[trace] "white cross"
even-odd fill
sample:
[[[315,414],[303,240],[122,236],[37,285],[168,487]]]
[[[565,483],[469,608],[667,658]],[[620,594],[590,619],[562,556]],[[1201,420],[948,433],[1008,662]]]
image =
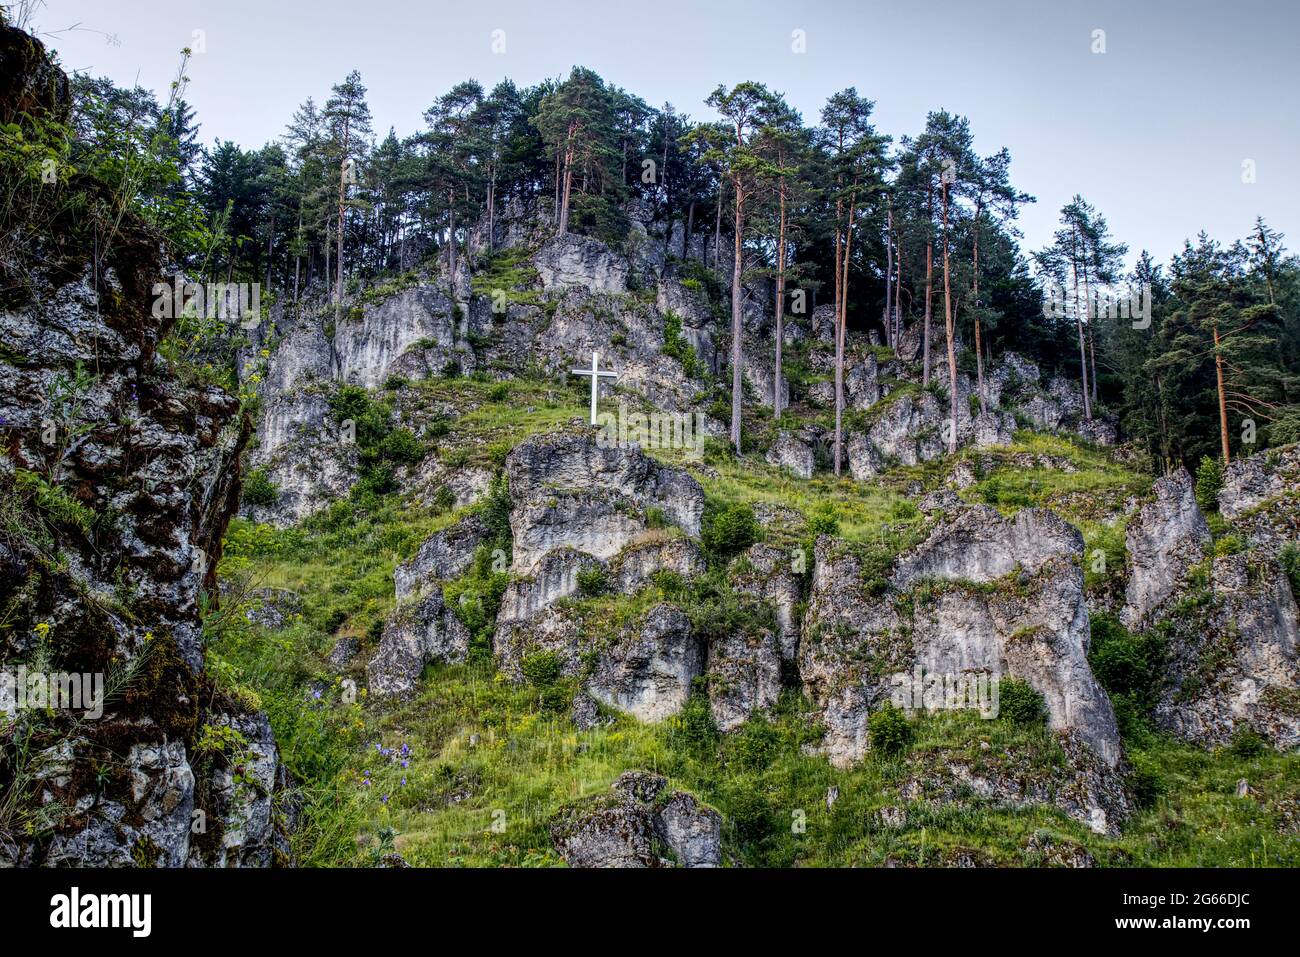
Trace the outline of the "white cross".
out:
[[[590,369],[572,369],[571,372],[575,374],[591,376],[592,383],[591,392],[591,423],[594,427],[597,423],[597,406],[599,379],[602,377],[617,378],[616,373],[599,370],[597,352],[592,352],[592,365]]]

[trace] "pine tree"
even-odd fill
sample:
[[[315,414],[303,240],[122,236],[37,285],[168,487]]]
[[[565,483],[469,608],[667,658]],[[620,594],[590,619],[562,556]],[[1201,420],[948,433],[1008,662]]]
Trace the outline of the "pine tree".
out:
[[[366,89],[362,84],[360,74],[354,69],[343,82],[332,87],[332,95],[324,108],[324,118],[330,133],[330,151],[338,162],[338,189],[335,266],[336,270],[335,303],[335,321],[339,318],[343,295],[345,215],[348,204],[348,184],[356,182],[359,165],[365,158],[371,120],[370,111],[365,99]]]

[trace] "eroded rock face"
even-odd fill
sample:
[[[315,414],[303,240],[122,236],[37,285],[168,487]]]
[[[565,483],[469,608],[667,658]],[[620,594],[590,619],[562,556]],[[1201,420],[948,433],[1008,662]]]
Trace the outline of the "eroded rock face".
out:
[[[1050,511],[1042,509],[1024,509],[1008,520],[990,506],[976,506],[962,511],[953,521],[941,525],[913,552],[900,560],[892,580],[895,587],[906,588],[923,578],[985,582],[995,580],[1018,570],[1036,573],[1048,561],[1082,555],[1083,539],[1081,533]]]
[[[1220,515],[1231,521],[1272,499],[1282,496],[1288,490],[1294,491],[1300,482],[1300,443],[1271,450],[1235,460],[1224,470],[1222,487],[1218,495]]]
[[[940,457],[945,449],[941,431],[946,421],[946,415],[937,398],[928,391],[916,395],[904,396],[892,401],[867,434],[867,439],[883,459],[896,461],[903,465],[914,465]]]
[[[668,866],[689,867],[717,867],[721,865],[721,816],[685,791],[669,791],[665,778],[643,771],[629,771],[620,776],[608,794],[594,796],[564,808],[551,823],[551,836],[558,851],[570,867],[636,868]]]
[[[157,350],[173,320],[154,316],[155,284],[169,285],[157,235],[127,213],[112,244],[96,246],[80,222],[52,223],[59,247],[44,248],[39,236],[15,264],[26,283],[7,289],[0,315],[0,393],[3,397],[0,490],[13,529],[42,529],[40,535],[6,533],[0,561],[0,602],[7,623],[0,635],[0,664],[6,672],[31,662],[45,644],[50,656],[40,670],[86,674],[124,682],[96,720],[63,708],[39,716],[23,708],[0,746],[7,750],[30,733],[29,784],[6,780],[6,797],[20,811],[41,809],[36,826],[7,834],[0,856],[8,862],[78,866],[183,865],[192,859],[191,812],[205,811],[210,835],[220,835],[225,815],[217,802],[195,790],[195,746],[204,728],[243,714],[205,682],[200,601],[218,598],[215,573],[226,528],[237,507],[241,478],[239,463],[250,429],[235,397],[220,389],[188,384],[174,374]],[[60,118],[67,81],[36,39],[0,24],[0,114],[26,128],[33,118]],[[67,200],[102,201],[103,186],[78,174],[61,184]],[[57,493],[64,518],[53,521],[36,500]],[[268,739],[263,758],[278,769],[280,757]],[[246,829],[230,846],[243,847],[255,840]],[[50,423],[56,442],[43,437]],[[43,561],[37,550],[60,557]]]
[[[705,562],[698,546],[690,539],[678,537],[659,537],[652,534],[626,547],[611,563],[612,588],[621,593],[631,594],[650,581],[657,572],[672,572],[687,581],[705,571]]]
[[[698,536],[703,509],[703,490],[689,474],[659,465],[634,446],[603,445],[591,434],[562,434],[532,439],[516,447],[505,460],[513,504],[511,525],[514,536],[514,567],[524,574],[533,568],[545,553],[559,547],[571,547],[603,559],[611,558],[649,529],[645,510],[654,508],[689,535]]]
[[[785,469],[798,478],[807,479],[812,477],[814,465],[814,453],[811,447],[788,433],[782,431],[765,458],[768,463]]]
[[[1280,750],[1295,750],[1300,744],[1300,614],[1285,573],[1271,557],[1238,555],[1217,557],[1211,569],[1212,590],[1206,602],[1168,619],[1170,681],[1155,710],[1160,723],[1185,738],[1204,745],[1225,745],[1243,728],[1250,728]]]
[[[401,696],[412,692],[425,665],[436,662],[461,663],[467,658],[470,638],[469,632],[456,616],[444,603],[440,588],[433,587],[421,597],[398,608],[385,624],[377,653],[367,666],[368,685],[372,697],[381,698]]]
[[[416,378],[440,374],[449,361],[458,360],[456,306],[443,288],[431,285],[420,285],[401,291],[377,304],[361,306],[361,317],[345,316],[335,331],[334,342],[339,380],[371,388],[381,387],[390,374]]]
[[[599,701],[648,722],[656,722],[677,713],[689,697],[694,679],[704,672],[706,649],[684,612],[672,605],[660,604],[650,609],[642,621],[624,631],[611,645],[603,650],[586,685],[588,692]]]
[[[780,655],[782,662],[792,666],[796,659],[801,624],[796,612],[802,593],[801,575],[796,569],[796,562],[807,558],[761,542],[752,546],[739,558],[734,561],[729,570],[729,577],[736,591],[771,603],[776,612]]]
[[[473,514],[451,526],[432,535],[423,543],[413,558],[397,566],[394,573],[396,595],[399,601],[411,595],[426,583],[437,580],[450,580],[458,578],[468,570],[479,547],[488,542],[492,534],[480,516]]]
[[[774,707],[779,697],[781,688],[781,655],[777,636],[765,628],[758,627],[729,635],[713,643],[708,652],[709,695],[711,710],[718,729],[724,733],[735,729],[756,712]]]
[[[626,259],[616,254],[598,240],[571,233],[549,239],[537,252],[533,261],[545,289],[576,287],[591,291],[613,293],[623,292],[626,288],[629,267]]]
[[[1221,515],[1233,523],[1233,532],[1243,539],[1255,554],[1275,557],[1289,545],[1300,545],[1300,443],[1235,460],[1225,471],[1223,487],[1218,498]]]
[[[509,622],[531,620],[559,600],[575,594],[579,589],[579,574],[588,570],[605,571],[605,564],[591,555],[569,548],[560,548],[548,552],[537,565],[532,575],[512,578],[503,597],[497,620],[499,626]]]
[[[245,512],[251,519],[282,526],[300,521],[335,499],[343,497],[357,477],[357,454],[355,444],[346,441],[328,406],[333,377],[331,347],[318,320],[311,319],[292,326],[269,361],[266,377],[259,391],[263,398],[256,443],[249,453],[250,467],[263,469],[278,491],[277,501],[271,506],[247,506]]]
[[[845,768],[861,758],[868,750],[868,714],[889,700],[889,688],[884,676],[909,669],[912,656],[911,637],[891,602],[877,600],[863,592],[861,560],[829,536],[821,536],[816,543],[811,590],[802,626],[799,650],[799,671],[805,693],[819,710],[826,732],[821,748],[832,764]]]
[[[922,546],[898,560],[887,589],[883,581],[864,585],[862,563],[854,552],[826,536],[817,542],[815,569],[799,657],[806,694],[819,706],[827,732],[824,747],[832,762],[843,766],[857,760],[869,746],[868,715],[890,697],[892,675],[916,672],[953,677],[976,674],[1019,677],[1044,696],[1052,729],[1072,733],[1088,743],[1104,766],[1115,768],[1122,757],[1112,706],[1093,677],[1086,659],[1089,631],[1081,568],[1082,536],[1051,513],[1029,510],[1010,520],[979,506],[941,523]],[[915,590],[923,581],[928,586],[924,594]]]
[[[269,719],[261,713],[222,715],[216,725],[231,727],[245,743],[236,753],[211,762],[203,770],[207,776],[207,791],[214,810],[220,817],[219,841],[204,842],[200,836],[191,837],[189,866],[238,867],[266,867],[288,859],[287,831],[291,829],[296,810],[290,801],[275,801],[275,796],[286,791],[289,784],[286,768],[280,763]]]
[[[909,801],[945,807],[964,807],[972,803],[1007,808],[1022,808],[1037,804],[1053,804],[1097,833],[1118,837],[1120,824],[1132,813],[1133,805],[1120,774],[1100,760],[1093,749],[1071,732],[1063,732],[1056,737],[1066,760],[1045,766],[1027,753],[989,751],[978,758],[944,749],[909,756],[909,775],[900,788],[900,795]]]
[[[863,433],[850,433],[846,445],[846,452],[850,473],[856,481],[865,481],[879,474],[885,467],[884,459],[871,441]]]
[[[531,621],[500,621],[493,641],[500,671],[512,681],[523,681],[523,662],[539,653],[554,653],[560,660],[562,675],[577,679],[590,697],[608,707],[629,713],[643,721],[656,722],[679,712],[690,695],[694,679],[703,674],[707,650],[683,611],[669,604],[657,604],[613,634],[598,624],[586,621],[576,609],[561,604],[550,607]]]
[[[1181,469],[1156,481],[1154,487],[1155,501],[1143,506],[1127,525],[1126,544],[1129,575],[1121,619],[1128,628],[1139,628],[1150,622],[1152,615],[1164,602],[1177,593],[1191,568],[1204,560],[1211,536],[1208,525],[1196,502],[1194,481],[1186,469]]]

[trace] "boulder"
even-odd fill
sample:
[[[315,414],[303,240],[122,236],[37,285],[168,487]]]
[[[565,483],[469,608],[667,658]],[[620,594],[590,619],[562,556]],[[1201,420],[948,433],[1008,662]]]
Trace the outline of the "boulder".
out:
[[[555,847],[570,867],[635,868],[667,866],[710,868],[721,866],[721,816],[685,791],[669,791],[665,778],[645,771],[629,771],[620,776],[607,794],[593,796],[563,808],[551,822],[550,830]]]
[[[1013,442],[1016,422],[1013,416],[1008,413],[990,411],[979,413],[972,421],[972,444],[979,448],[1009,445]]]
[[[798,478],[808,479],[812,477],[814,466],[814,454],[812,448],[787,432],[781,432],[764,458],[768,463],[785,469]]]
[[[846,451],[850,473],[856,481],[865,481],[874,477],[884,469],[885,463],[882,456],[865,434],[856,432],[849,434],[846,445]]]
[[[385,624],[377,652],[366,668],[370,694],[377,699],[406,695],[413,691],[424,667],[432,662],[462,663],[468,655],[470,635],[467,629],[450,609],[445,606],[440,588],[433,588],[417,599],[399,606]]]

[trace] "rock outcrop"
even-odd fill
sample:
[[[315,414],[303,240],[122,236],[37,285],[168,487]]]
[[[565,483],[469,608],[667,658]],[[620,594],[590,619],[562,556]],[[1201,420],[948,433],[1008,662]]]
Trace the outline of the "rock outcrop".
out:
[[[521,573],[531,571],[548,551],[567,546],[607,560],[650,529],[650,509],[690,535],[699,536],[704,494],[698,483],[686,473],[657,464],[634,445],[603,444],[590,434],[560,434],[533,439],[516,447],[507,457],[505,466],[513,503],[510,521],[514,537],[514,568]]]
[[[1274,559],[1237,554],[1216,558],[1211,569],[1211,587],[1196,604],[1169,616],[1164,625],[1169,639],[1168,684],[1155,710],[1159,723],[1185,738],[1204,745],[1225,745],[1247,727],[1280,750],[1300,749],[1300,614],[1288,580]]]
[[[629,771],[620,776],[608,794],[595,796],[564,808],[551,823],[550,831],[556,848],[570,867],[628,868],[671,867],[709,868],[721,866],[721,816],[685,791],[670,791],[664,778],[644,771]]]
[[[100,676],[102,714],[92,719],[85,708],[30,708],[5,700],[14,721],[4,739],[0,783],[15,813],[0,833],[0,863],[78,866],[286,863],[275,834],[286,826],[280,807],[286,779],[266,718],[222,692],[205,671],[200,601],[218,601],[215,573],[228,521],[237,507],[241,477],[239,460],[250,431],[237,399],[222,389],[184,383],[160,356],[160,346],[173,322],[153,310],[155,284],[170,288],[157,236],[126,212],[112,244],[98,245],[83,221],[53,222],[57,251],[38,236],[20,268],[25,284],[7,288],[0,309],[0,392],[4,397],[0,442],[0,499],[5,503],[6,529],[0,555],[0,602],[7,624],[0,636],[0,668]],[[36,117],[65,117],[67,83],[36,39],[0,24],[0,114],[22,126]],[[103,184],[74,173],[60,185],[68,209],[102,201]],[[251,772],[235,784],[229,775],[238,762]]]
[[[628,264],[626,259],[613,253],[602,243],[597,240],[573,233],[566,233],[548,240],[532,258],[545,290],[575,287],[592,292],[617,293],[625,290],[628,276]]]
[[[766,455],[766,462],[785,469],[798,478],[807,479],[812,477],[814,466],[814,450],[806,443],[788,433],[781,432]]]
[[[1126,546],[1129,575],[1121,619],[1128,628],[1139,628],[1150,622],[1153,613],[1172,596],[1177,594],[1191,569],[1205,560],[1211,536],[1208,525],[1196,501],[1194,480],[1186,470],[1181,468],[1159,480],[1154,485],[1154,501],[1144,506],[1128,525],[1126,533]]]
[[[419,598],[399,606],[385,624],[376,654],[367,667],[368,686],[372,696],[379,699],[405,695],[413,691],[424,666],[433,663],[462,663],[468,654],[470,638],[469,632],[452,610],[446,607],[441,590],[435,585]]]
[[[660,721],[680,711],[690,695],[694,679],[703,673],[707,648],[693,630],[689,618],[679,609],[667,603],[653,606],[640,621],[625,630],[601,650],[585,688],[596,700],[648,722]]]
[[[394,573],[397,599],[401,600],[414,593],[426,582],[457,579],[468,570],[479,548],[490,540],[491,532],[479,514],[471,514],[455,524],[432,535],[423,543],[413,558],[397,566]]]
[[[944,519],[921,546],[898,559],[888,578],[868,576],[856,551],[826,536],[818,539],[812,586],[800,650],[800,668],[805,692],[818,708],[826,732],[822,747],[832,762],[842,766],[858,760],[869,748],[868,715],[891,699],[897,675],[923,674],[954,682],[981,676],[993,682],[1005,676],[1023,679],[1044,698],[1050,728],[1085,742],[1102,767],[1115,770],[1123,757],[1113,710],[1087,664],[1089,626],[1080,565],[1083,548],[1081,535],[1050,512],[1027,510],[1011,520],[986,507],[974,507]]]

